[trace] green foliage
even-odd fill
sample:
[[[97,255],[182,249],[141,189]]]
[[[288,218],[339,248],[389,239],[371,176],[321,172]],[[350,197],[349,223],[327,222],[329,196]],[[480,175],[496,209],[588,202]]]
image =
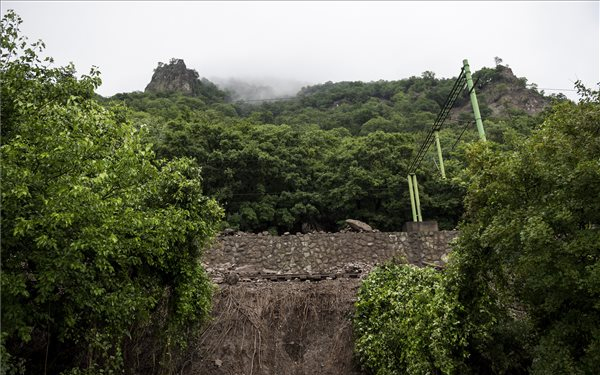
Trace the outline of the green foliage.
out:
[[[310,108],[292,116],[290,125],[261,123],[266,119],[272,119],[281,111],[270,105],[268,112],[253,112],[245,118],[234,117],[223,112],[217,113],[214,105],[207,109],[182,108],[162,109],[151,104],[152,95],[128,94],[128,100],[135,98],[130,104],[138,108],[145,108],[148,101],[148,111],[157,116],[148,116],[146,112],[135,112],[133,116],[139,127],[148,129],[148,141],[154,144],[154,149],[160,157],[192,157],[202,166],[208,194],[217,198],[226,208],[228,224],[243,230],[257,231],[276,229],[280,232],[300,230],[302,223],[336,230],[337,222],[350,217],[366,220],[382,230],[398,230],[403,222],[410,219],[407,188],[405,178],[407,166],[420,139],[420,134],[408,132],[405,118],[394,116],[392,121],[380,116],[369,120],[360,129],[361,136],[354,136],[344,128],[336,127],[329,130],[329,125],[310,124]],[[434,178],[424,177],[423,208],[430,218],[439,220],[443,228],[455,228],[461,212],[462,193],[451,183],[441,183]],[[297,216],[291,214],[296,203],[307,208]],[[426,124],[436,116],[419,112],[415,116],[425,116],[421,121]],[[441,199],[427,199],[427,191],[434,198],[441,192]],[[426,168],[426,174],[439,174],[432,168]],[[356,118],[355,113],[347,113],[348,118]],[[371,100],[369,105],[378,106],[377,101]],[[453,140],[451,132],[444,139]]]
[[[116,373],[122,371],[124,345],[131,339],[132,327],[148,321],[161,301],[167,304],[165,341],[177,342],[186,328],[200,323],[207,317],[210,307],[211,285],[199,263],[200,250],[214,234],[221,212],[216,202],[203,196],[198,168],[188,160],[176,159],[166,162],[156,162],[151,148],[141,142],[141,134],[127,121],[123,108],[106,109],[94,100],[94,90],[101,82],[96,70],[78,80],[73,67],[51,68],[37,57],[44,45],[40,42],[29,46],[18,30],[21,19],[9,10],[2,21],[2,54],[0,63],[2,130],[2,258],[2,368],[24,366],[27,373]]]
[[[465,221],[460,226],[461,234],[452,254],[448,269],[443,273],[406,266],[388,265],[372,272],[361,287],[354,320],[357,353],[363,364],[376,374],[430,373],[519,374],[593,374],[600,364],[600,277],[600,198],[600,93],[578,86],[583,98],[580,103],[557,102],[540,128],[533,130],[530,137],[508,136],[510,144],[478,143],[468,147],[466,157],[470,165],[460,178],[467,188]]]
[[[471,147],[467,156],[470,162],[467,172],[466,220],[461,226],[461,236],[456,248],[452,276],[460,292],[460,301],[466,308],[468,320],[480,326],[485,335],[479,337],[478,350],[482,360],[497,373],[524,371],[529,367],[532,374],[591,374],[596,372],[600,362],[600,306],[597,301],[600,294],[600,232],[597,227],[600,222],[600,102],[598,92],[578,87],[585,95],[581,103],[561,102],[555,105],[541,127],[525,140],[516,140],[513,151],[504,151],[493,145],[478,144]],[[521,338],[515,335],[512,340],[506,341],[507,334],[518,325]],[[521,353],[507,357],[510,351]],[[498,345],[499,341],[506,344],[502,349]]]
[[[169,121],[153,135],[157,154],[166,157],[188,156],[195,158],[202,167],[207,193],[217,198],[226,207],[228,224],[243,230],[256,231],[275,229],[280,232],[301,230],[303,224],[335,230],[339,221],[352,217],[367,221],[383,230],[397,230],[409,217],[408,194],[405,177],[415,139],[411,134],[374,132],[362,137],[352,137],[345,129],[322,130],[315,126],[299,126],[254,124],[245,120],[230,120],[226,122],[208,122],[188,123],[184,121]],[[445,201],[426,200],[424,206],[434,215],[447,218],[443,225],[455,226],[459,217],[460,198]],[[439,185],[436,191],[451,194],[457,193],[450,183]],[[426,180],[427,188],[435,183]],[[440,205],[439,209],[431,206]]]
[[[226,210],[226,225],[247,231],[299,231],[305,223],[310,227],[336,230],[338,222],[351,217],[364,220],[382,230],[398,230],[410,217],[406,177],[407,166],[442,107],[453,84],[454,79],[438,79],[433,72],[424,72],[421,76],[395,81],[325,83],[303,88],[293,100],[265,102],[257,106],[241,102],[232,104],[179,94],[132,93],[116,95],[104,103],[124,103],[133,111],[130,115],[137,127],[147,129],[146,140],[154,145],[154,150],[161,158],[186,157],[194,158],[202,168],[207,193],[217,198]],[[432,146],[419,172],[422,209],[426,218],[439,221],[441,229],[454,229],[463,211],[462,202],[465,190],[455,179],[441,180],[434,162],[435,152]],[[509,106],[503,118],[485,118],[489,139],[505,144],[510,139],[528,134],[541,120],[515,111]],[[448,176],[456,177],[465,164],[463,152],[448,150],[462,132],[463,125],[455,122],[452,115],[441,134]],[[478,88],[489,88],[493,85],[504,85],[508,94],[517,80],[502,66],[477,72],[486,79]],[[456,103],[469,111],[458,114],[459,121],[472,121],[468,96],[464,92]],[[470,126],[461,138],[465,143],[477,139],[476,127]],[[482,101],[479,106],[484,114],[491,114],[493,110]]]
[[[460,374],[465,373],[464,361],[467,355],[465,350],[468,333],[460,324],[460,306],[457,302],[457,297],[444,287],[442,274],[430,268],[419,268],[408,265],[387,264],[382,267],[373,270],[363,282],[359,291],[354,322],[355,344],[357,354],[363,365],[377,375],[414,374]]]

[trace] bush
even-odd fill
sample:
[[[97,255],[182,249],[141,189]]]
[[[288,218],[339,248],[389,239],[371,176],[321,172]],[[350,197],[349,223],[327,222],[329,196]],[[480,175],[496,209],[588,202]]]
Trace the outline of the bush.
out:
[[[0,61],[2,131],[2,201],[1,214],[2,236],[1,278],[2,292],[2,369],[19,367],[28,373],[119,373],[123,367],[123,350],[135,326],[148,321],[161,302],[166,303],[165,342],[181,341],[183,331],[200,323],[209,315],[212,287],[199,262],[202,247],[213,235],[222,212],[214,200],[203,197],[198,167],[188,160],[155,161],[150,146],[142,144],[140,133],[127,120],[122,109],[107,110],[94,101],[94,90],[101,82],[96,70],[78,81],[73,67],[50,68],[37,57],[44,47],[41,41],[30,46],[17,30],[22,20],[9,10],[2,20],[2,55]]]
[[[372,271],[364,281],[359,291],[354,320],[355,346],[357,355],[363,365],[378,375],[423,374],[441,373],[446,374],[464,373],[464,365],[467,331],[461,329],[459,317],[460,309],[455,297],[443,286],[443,274],[429,268],[419,268],[409,265],[387,264]]]

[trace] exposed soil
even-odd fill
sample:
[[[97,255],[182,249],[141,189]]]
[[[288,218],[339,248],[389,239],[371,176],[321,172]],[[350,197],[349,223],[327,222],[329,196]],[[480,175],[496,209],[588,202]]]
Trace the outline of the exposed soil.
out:
[[[353,359],[353,348],[351,320],[354,310],[353,306],[360,283],[359,279],[341,279],[316,282],[255,282],[221,286],[214,299],[213,321],[201,334],[192,348],[181,372],[188,375],[311,375],[315,374],[332,375],[358,375],[362,373]]]

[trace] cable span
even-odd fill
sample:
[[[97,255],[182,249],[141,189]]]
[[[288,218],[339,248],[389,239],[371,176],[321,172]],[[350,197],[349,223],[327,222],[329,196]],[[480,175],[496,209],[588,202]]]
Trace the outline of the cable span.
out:
[[[464,88],[466,84],[466,75],[463,67],[450,92],[432,127],[427,134],[425,139],[409,166],[409,174],[414,173],[421,163],[434,139],[434,133],[440,130],[448,117],[451,110],[460,93]]]

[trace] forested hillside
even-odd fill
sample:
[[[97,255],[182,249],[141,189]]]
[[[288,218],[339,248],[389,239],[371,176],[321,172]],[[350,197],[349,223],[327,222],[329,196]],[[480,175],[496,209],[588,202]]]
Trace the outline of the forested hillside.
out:
[[[407,168],[453,86],[453,78],[438,79],[432,72],[396,81],[326,83],[303,88],[293,99],[252,104],[230,100],[236,96],[222,90],[177,59],[158,66],[145,92],[123,93],[104,99],[95,93],[102,81],[96,68],[78,78],[74,65],[55,66],[51,58],[43,58],[44,43],[31,43],[20,32],[21,18],[9,9],[0,24],[1,204],[1,303],[0,374],[183,374],[183,350],[208,321],[214,287],[201,263],[203,249],[223,227],[269,232],[337,230],[345,218],[361,219],[381,230],[398,230],[410,217],[406,180]],[[431,151],[417,170],[424,218],[438,220],[442,228],[458,227],[460,234],[445,266],[421,268],[393,263],[382,265],[363,279],[353,320],[356,359],[371,373],[381,375],[420,374],[595,374],[600,366],[600,91],[575,83],[581,99],[577,104],[562,97],[547,97],[499,63],[474,74],[489,142],[478,142],[467,97],[461,95],[440,136],[446,159],[447,180],[441,178]],[[302,305],[286,307],[305,317],[310,307],[302,300]],[[236,300],[227,299],[227,309],[242,312]],[[254,315],[243,313],[256,329]]]
[[[226,210],[225,225],[247,231],[265,231],[278,232],[322,229],[336,230],[343,219],[354,218],[363,220],[382,230],[398,230],[411,216],[406,180],[407,166],[439,112],[454,82],[454,78],[437,79],[432,72],[396,81],[326,83],[302,88],[293,99],[258,102],[229,101],[235,94],[220,91],[198,78],[198,73],[186,73],[180,69],[185,66],[181,60],[173,59],[170,64],[160,64],[145,92],[123,93],[104,100],[106,104],[123,103],[129,108],[137,126],[146,129],[146,137],[159,157],[171,158],[184,156],[194,158],[201,168],[207,194],[216,198]],[[540,121],[540,115],[552,100],[527,86],[525,78],[516,78],[507,66],[497,65],[474,73],[489,140],[504,144],[507,138],[527,135]],[[464,164],[460,147],[476,137],[469,100],[465,92],[459,98],[441,136],[449,178],[442,181],[433,160],[433,148],[419,171],[423,209],[426,219],[438,220],[442,228],[455,228],[461,215],[464,191],[457,177]],[[164,84],[155,82],[157,76],[171,77],[172,83],[177,72],[193,78],[190,84],[180,84],[181,89],[147,90]],[[190,87],[206,88],[191,92]]]
[[[442,272],[404,265],[388,264],[373,271],[363,283],[359,293],[355,317],[356,351],[365,367],[379,375],[424,374],[571,374],[586,375],[597,374],[600,363],[600,203],[600,92],[576,85],[583,99],[577,104],[568,101],[554,105],[544,122],[525,139],[514,141],[510,149],[490,142],[477,142],[467,147],[468,165],[464,173],[468,184],[465,199],[466,211],[459,227],[460,234],[451,254],[449,264]]]

